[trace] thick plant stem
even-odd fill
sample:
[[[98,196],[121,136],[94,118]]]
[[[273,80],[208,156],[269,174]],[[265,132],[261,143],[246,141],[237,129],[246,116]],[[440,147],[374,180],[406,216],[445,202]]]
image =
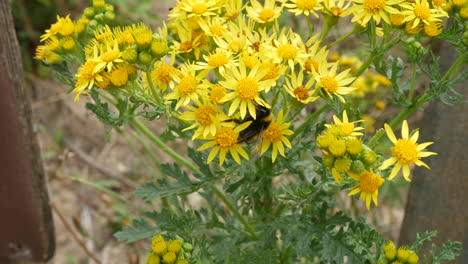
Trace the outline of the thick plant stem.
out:
[[[417,64],[413,63],[412,68],[412,73],[410,89],[408,96],[408,102],[412,102],[415,87],[416,79],[416,65]]]
[[[196,167],[190,162],[180,155],[167,145],[158,137],[151,132],[142,122],[135,118],[130,118],[130,122],[136,129],[142,133],[152,142],[157,146],[164,152],[173,158],[178,162],[184,165],[189,168],[192,172],[199,175],[203,175],[203,173]]]
[[[253,239],[258,239],[258,237],[255,232],[253,228],[244,217],[240,213],[235,206],[227,197],[224,193],[215,186],[212,186],[211,189],[226,205],[234,214],[241,222],[247,230],[251,235]]]
[[[390,127],[394,130],[398,124],[399,124],[406,118],[411,114],[419,109],[422,105],[430,100],[431,100],[432,96],[428,94],[425,94],[416,101],[412,106],[401,111],[390,123]],[[380,140],[384,134],[384,130],[379,130],[371,139],[367,145],[371,148],[375,147]]]
[[[180,155],[171,148],[165,144],[162,140],[151,132],[142,122],[135,118],[131,118],[130,122],[136,129],[142,133],[151,141],[157,146],[164,152],[173,158],[178,162],[184,165],[191,170],[194,174],[203,175],[203,173],[194,165],[186,159]],[[223,201],[244,226],[254,239],[258,238],[255,233],[253,228],[244,217],[237,209],[233,203],[228,199],[224,193],[215,186],[210,187],[217,197]]]
[[[317,118],[318,118],[318,116],[326,110],[332,106],[328,104],[327,104],[323,106],[315,112],[307,117],[301,125],[296,129],[294,134],[290,137],[290,141],[293,141],[298,135],[302,133],[305,128]]]
[[[448,80],[452,78],[465,64],[464,63],[466,55],[466,53],[462,54],[459,55],[459,56],[452,65],[447,71],[442,79],[443,80]]]
[[[147,79],[151,92],[153,95],[155,99],[157,104],[160,105],[162,104],[162,100],[157,90],[156,89],[154,84],[152,80],[151,73],[149,70],[147,72],[146,70],[146,75]]]
[[[355,27],[353,30],[332,42],[326,45],[327,48],[331,48],[330,47],[340,43],[341,42],[351,36],[355,33],[359,31],[359,28]]]

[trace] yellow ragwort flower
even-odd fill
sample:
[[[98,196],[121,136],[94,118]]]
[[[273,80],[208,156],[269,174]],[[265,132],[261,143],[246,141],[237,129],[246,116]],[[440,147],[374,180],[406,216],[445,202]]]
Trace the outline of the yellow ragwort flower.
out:
[[[202,71],[197,74],[195,68],[191,65],[183,65],[180,70],[173,72],[171,76],[178,85],[174,87],[172,92],[163,97],[167,100],[178,100],[175,109],[177,109],[181,106],[186,106],[192,101],[197,101],[200,96],[205,96],[205,91],[208,86],[206,83],[202,82],[202,80],[206,75],[208,71]]]
[[[297,34],[290,30],[287,34],[284,29],[280,34],[277,39],[273,39],[272,44],[267,46],[269,52],[266,53],[266,56],[268,56],[272,59],[274,63],[282,63],[288,65],[292,71],[295,64],[302,62],[309,56],[305,51],[305,45],[302,41],[301,36]]]
[[[410,165],[415,164],[418,166],[423,166],[429,169],[428,165],[419,159],[421,158],[437,154],[433,152],[422,151],[429,145],[433,144],[433,142],[428,142],[420,144],[416,143],[419,136],[419,131],[417,131],[409,138],[409,130],[407,120],[403,121],[401,133],[402,137],[401,139],[397,139],[391,128],[388,124],[384,125],[387,136],[394,145],[391,149],[392,153],[392,157],[384,161],[378,170],[383,170],[395,164],[389,176],[389,180],[392,180],[402,168],[404,177],[407,181],[411,181],[409,177],[410,173]]]
[[[364,171],[358,176],[351,174],[348,175],[355,177],[354,180],[359,181],[357,185],[350,189],[351,191],[347,196],[351,196],[360,192],[360,199],[366,202],[366,209],[370,209],[371,202],[372,200],[377,207],[378,203],[378,190],[380,186],[384,183],[384,179],[380,176],[375,174],[371,171]]]
[[[310,90],[315,80],[311,78],[304,84],[304,75],[302,70],[297,76],[293,70],[290,75],[290,78],[286,78],[286,84],[285,88],[288,93],[293,97],[297,99],[300,103],[307,104],[313,102],[321,97],[318,96],[313,96],[315,89]]]
[[[260,65],[256,65],[249,73],[242,60],[237,67],[231,67],[226,74],[226,80],[221,82],[219,84],[234,92],[229,93],[223,97],[222,102],[227,102],[232,100],[228,113],[231,117],[238,108],[242,119],[246,116],[247,112],[256,120],[256,112],[255,103],[270,108],[270,107],[260,96],[260,91],[268,91],[275,82],[275,80],[268,80],[260,81],[266,75],[267,71],[259,71]]]
[[[320,4],[321,0],[290,0],[283,5],[288,8],[289,12],[293,13],[297,16],[303,14],[306,16],[308,16],[311,14],[318,18],[318,14],[314,11],[322,10],[322,6]]]
[[[340,118],[335,115],[334,114],[333,119],[335,124],[326,124],[324,125],[328,128],[335,126],[340,129],[340,135],[344,137],[355,136],[361,136],[363,135],[360,131],[365,129],[362,127],[355,127],[355,123],[361,122],[364,120],[352,121],[354,122],[349,122],[348,116],[346,110],[344,110],[342,114],[342,118],[340,121]]]
[[[350,69],[345,70],[337,74],[338,63],[333,63],[331,67],[326,64],[320,64],[318,72],[314,74],[314,76],[317,82],[317,87],[323,88],[324,92],[331,98],[333,95],[337,96],[342,103],[346,103],[342,96],[350,93],[357,88],[353,87],[346,87],[356,78],[352,77],[346,77],[350,71]]]
[[[248,16],[255,21],[259,23],[266,23],[274,21],[281,15],[282,11],[282,6],[277,6],[275,0],[265,0],[264,5],[263,7],[257,0],[251,0],[250,2],[250,6],[247,6],[246,9]]]
[[[202,103],[198,102],[196,107],[194,106],[184,106],[190,111],[181,112],[180,118],[184,120],[191,121],[195,121],[193,124],[183,130],[184,131],[192,129],[197,128],[192,137],[192,140],[199,138],[205,138],[208,136],[214,136],[216,133],[217,127],[219,127],[222,121],[229,119],[224,113],[216,111],[218,110],[217,106],[206,103]]]
[[[222,126],[218,128],[214,136],[210,136],[208,135],[206,139],[211,140],[197,149],[199,151],[207,149],[213,147],[211,151],[208,156],[207,163],[210,163],[219,153],[219,158],[220,166],[222,166],[225,160],[227,154],[229,151],[231,155],[238,164],[242,164],[239,155],[248,160],[249,158],[247,153],[239,144],[238,140],[240,132],[248,127],[251,123],[251,121],[240,124],[233,129],[233,128],[226,126]]]
[[[432,22],[440,21],[439,17],[449,16],[442,12],[438,9],[431,9],[427,0],[415,0],[415,3],[408,3],[406,2],[399,5],[406,10],[401,12],[405,17],[403,22],[408,22],[411,26],[412,29],[418,27],[422,23],[427,25]]]
[[[268,149],[270,145],[273,145],[272,150],[272,162],[274,162],[277,156],[278,152],[285,158],[284,146],[291,148],[291,144],[289,140],[285,137],[293,134],[292,130],[288,129],[291,123],[283,123],[283,110],[281,110],[278,115],[277,119],[272,121],[263,133],[262,138],[261,150],[261,154],[265,153]]]
[[[353,0],[354,7],[349,8],[346,12],[346,14],[353,14],[352,22],[358,22],[365,27],[372,18],[376,24],[379,24],[381,20],[385,21],[387,24],[391,24],[389,17],[389,14],[399,13],[399,11],[391,6],[401,3],[405,0]]]
[[[321,3],[324,7],[322,11],[323,12],[331,16],[336,17],[344,17],[348,15],[349,15],[349,13],[344,11],[346,11],[350,6],[352,1],[342,0],[325,0]]]

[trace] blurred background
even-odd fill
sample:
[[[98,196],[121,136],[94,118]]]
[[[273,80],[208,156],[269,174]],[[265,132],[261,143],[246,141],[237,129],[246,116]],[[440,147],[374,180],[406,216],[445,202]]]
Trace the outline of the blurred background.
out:
[[[56,15],[77,17],[89,3],[83,0],[12,0],[12,6],[17,34],[21,48],[23,64],[34,116],[34,125],[38,134],[42,155],[47,176],[50,198],[54,207],[54,216],[57,244],[55,258],[48,263],[68,263],[72,264],[93,263],[87,254],[78,246],[76,241],[70,234],[70,228],[79,235],[86,245],[103,263],[127,263],[131,264],[144,263],[147,255],[145,248],[149,244],[138,243],[130,245],[119,243],[112,235],[127,224],[139,207],[146,206],[160,208],[160,203],[146,204],[132,197],[132,193],[135,188],[150,179],[150,175],[158,174],[148,165],[155,158],[145,154],[148,143],[141,139],[136,138],[124,129],[111,131],[106,127],[90,112],[85,109],[86,98],[74,103],[74,95],[66,93],[70,88],[60,84],[50,70],[33,59],[35,47],[39,44],[39,37],[56,19]],[[369,222],[379,230],[384,238],[398,241],[405,208],[409,184],[398,176],[391,184],[386,184],[380,195],[381,205],[375,210],[367,211],[361,206],[356,206],[357,199],[347,199],[344,191],[339,201],[342,208],[355,216],[367,216]],[[153,1],[149,0],[116,0],[107,2],[115,5],[116,20],[113,24],[124,25],[142,21],[149,25],[160,25],[176,1],[170,0]],[[383,102],[370,108],[370,117],[366,122],[367,130],[372,131],[374,127],[381,127],[383,122],[399,111]],[[410,127],[423,117],[423,112],[419,112],[411,116]],[[358,46],[356,39],[348,41],[343,45]],[[66,227],[58,215],[63,216],[70,226]],[[427,84],[423,78],[419,80],[421,88]],[[163,132],[154,121],[152,128]],[[392,90],[386,90],[382,94],[390,94]],[[339,28],[343,32],[348,30]]]

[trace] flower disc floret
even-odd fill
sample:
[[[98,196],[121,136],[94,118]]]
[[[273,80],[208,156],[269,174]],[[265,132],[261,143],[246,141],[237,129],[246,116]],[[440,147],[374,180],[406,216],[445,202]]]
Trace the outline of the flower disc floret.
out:
[[[397,251],[397,256],[398,260],[404,261],[403,262],[407,260],[410,255],[410,252],[407,247],[403,246],[404,247],[400,247]]]
[[[167,252],[167,253],[163,255],[163,259],[164,263],[171,264],[175,262],[176,261],[176,257],[177,257],[175,253],[173,252]]]
[[[221,103],[221,99],[227,94],[227,90],[223,87],[219,85],[212,85],[211,91],[209,97],[210,101],[215,104],[219,104]]]
[[[373,201],[375,205],[378,205],[378,191],[379,187],[383,184],[384,180],[381,176],[375,174],[371,171],[363,171],[357,179],[360,183],[351,189],[353,190],[348,194],[350,196],[355,194],[361,192],[360,199],[365,201],[367,210],[371,208],[370,207],[371,201]]]
[[[335,169],[340,173],[344,173],[349,171],[351,167],[351,162],[349,159],[345,158],[338,158],[340,159],[336,159],[334,163],[334,169]]]
[[[381,10],[383,10],[386,5],[386,0],[364,0],[364,7],[368,12],[375,13]]]
[[[379,176],[371,172],[370,172],[365,171],[361,176],[359,186],[362,191],[366,193],[374,193],[382,184],[384,180]]]
[[[282,133],[279,125],[275,123],[271,123],[268,127],[264,132],[264,134],[263,134],[265,139],[273,143],[280,141],[283,135]]]
[[[235,131],[231,128],[225,127],[221,127],[216,133],[214,139],[214,140],[216,144],[220,149],[225,150],[229,149],[237,144],[238,140],[238,134],[234,132]]]
[[[213,122],[212,118],[215,114],[215,110],[211,106],[207,105],[202,105],[196,110],[195,115],[195,120],[201,125],[206,127],[207,126],[211,125]]]
[[[259,93],[257,81],[255,79],[248,77],[246,77],[239,80],[237,91],[239,99],[248,100],[252,100],[257,97]]]
[[[206,4],[201,2],[197,3],[195,3],[192,7],[192,12],[198,15],[200,15],[206,12],[208,8]]]
[[[309,92],[307,88],[303,85],[299,86],[294,90],[294,93],[299,100],[306,100],[309,96]]]
[[[329,93],[333,93],[337,91],[338,89],[338,83],[335,78],[331,77],[324,77],[320,79],[320,80],[324,89],[328,91]]]
[[[181,250],[182,246],[182,242],[179,240],[171,240],[170,242],[169,240],[167,247],[168,247],[168,251],[171,252],[177,253]]]
[[[358,154],[362,151],[363,147],[362,141],[357,138],[351,138],[347,140],[346,141],[346,148],[349,154],[353,155],[357,155]]]
[[[417,18],[422,19],[427,19],[430,17],[431,13],[430,9],[428,6],[421,4],[416,4],[414,7],[414,14]]]
[[[290,44],[285,44],[281,45],[277,48],[278,54],[278,55],[284,60],[294,59],[296,56],[298,52],[297,48],[294,45]]]
[[[222,66],[228,63],[229,61],[229,60],[225,52],[219,52],[221,53],[216,53],[209,56],[208,59],[208,65],[215,68],[218,67]]]
[[[337,139],[333,139],[329,144],[328,148],[331,154],[337,157],[340,156],[344,155],[346,151],[346,144],[344,140]]]
[[[273,10],[266,8],[259,13],[259,19],[265,22],[267,22],[272,18],[275,16],[275,12]]]
[[[316,1],[314,0],[297,0],[296,3],[297,8],[300,9],[305,10],[309,10],[313,8],[316,4]]]
[[[196,78],[197,77],[191,76],[190,75],[185,77],[180,81],[178,88],[179,86],[179,93],[181,96],[185,96],[193,93],[197,90],[198,82]]]
[[[418,159],[418,152],[416,144],[406,139],[399,139],[396,143],[394,147],[391,148],[393,157],[395,157],[399,163],[404,164],[411,164],[417,161]]]
[[[112,84],[119,87],[124,86],[128,81],[128,73],[126,68],[124,67],[119,67],[111,72],[110,81],[111,79]]]
[[[152,249],[154,252],[155,253],[160,256],[166,252],[167,250],[167,245],[164,241],[160,241],[158,242],[153,244]]]

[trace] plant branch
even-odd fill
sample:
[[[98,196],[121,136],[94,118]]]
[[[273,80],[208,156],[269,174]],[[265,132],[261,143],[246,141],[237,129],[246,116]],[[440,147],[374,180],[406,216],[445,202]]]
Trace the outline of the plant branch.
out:
[[[102,263],[86,246],[83,240],[78,237],[78,236],[71,226],[60,211],[53,202],[50,202],[50,205],[61,221],[67,230],[72,236],[72,237],[85,252],[94,262],[98,264],[102,264]]]

